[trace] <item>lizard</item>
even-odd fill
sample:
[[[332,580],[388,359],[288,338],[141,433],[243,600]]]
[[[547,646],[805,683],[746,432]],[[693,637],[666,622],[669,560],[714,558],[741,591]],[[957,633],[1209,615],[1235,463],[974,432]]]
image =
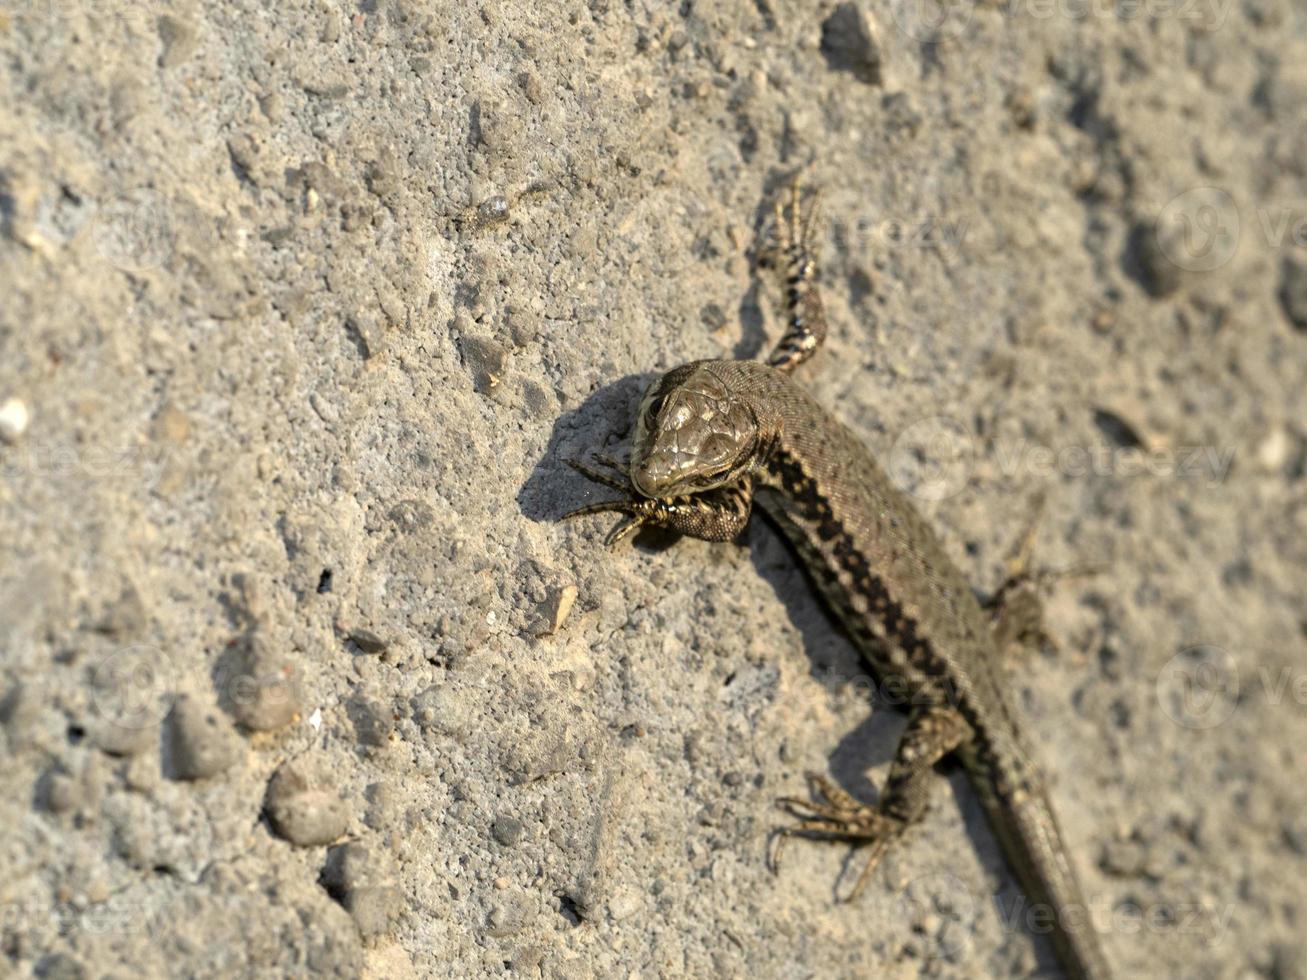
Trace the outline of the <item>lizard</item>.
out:
[[[883,854],[926,814],[936,764],[950,756],[961,761],[995,835],[1029,901],[1052,921],[1051,943],[1066,975],[1101,980],[1110,973],[1043,781],[1017,717],[1003,670],[1007,648],[1038,634],[1039,590],[1047,579],[1028,568],[1033,521],[992,602],[983,605],[928,523],[851,430],[836,420],[790,376],[822,346],[827,331],[814,236],[816,205],[802,211],[803,194],[797,178],[775,204],[776,251],[786,267],[786,332],[765,361],[695,360],[664,373],[647,388],[636,416],[629,466],[597,455],[607,472],[568,459],[585,478],[619,491],[621,498],[585,504],[563,518],[613,512],[624,518],[606,537],[610,548],[650,525],[709,541],[730,541],[742,532],[756,506],[778,528],[877,680],[907,693],[908,722],[875,805],[861,803],[823,774],[807,773],[811,798],[783,797],[778,801],[798,822],[777,828],[769,863],[776,869],[784,842],[794,836],[846,841],[869,851],[848,901],[860,895]]]

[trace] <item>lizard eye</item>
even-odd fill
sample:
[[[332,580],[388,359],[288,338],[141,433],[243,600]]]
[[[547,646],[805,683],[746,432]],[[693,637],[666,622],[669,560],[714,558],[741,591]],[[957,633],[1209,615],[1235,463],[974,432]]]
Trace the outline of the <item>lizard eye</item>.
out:
[[[650,402],[646,409],[648,421],[654,421],[661,412],[665,402],[665,396],[660,396]]]

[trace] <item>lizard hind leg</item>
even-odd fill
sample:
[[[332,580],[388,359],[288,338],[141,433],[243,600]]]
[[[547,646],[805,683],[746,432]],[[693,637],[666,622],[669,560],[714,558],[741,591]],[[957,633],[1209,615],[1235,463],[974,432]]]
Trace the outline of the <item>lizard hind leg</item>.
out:
[[[819,288],[820,278],[815,229],[819,212],[820,192],[813,192],[806,213],[803,207],[801,182],[797,177],[790,185],[787,202],[783,194],[776,199],[774,225],[778,251],[783,264],[786,281],[785,303],[787,329],[766,360],[770,366],[787,373],[811,357],[826,339],[827,325]]]
[[[775,828],[769,863],[773,872],[778,871],[785,845],[791,837],[848,842],[856,848],[865,846],[870,850],[852,890],[841,900],[852,901],[862,893],[872,873],[892,842],[898,838],[906,828],[899,819],[881,812],[879,808],[857,801],[825,776],[810,771],[806,775],[813,800],[807,800],[797,797],[782,797],[776,801],[796,820],[795,824]]]
[[[880,799],[875,806],[861,803],[822,774],[807,774],[812,800],[784,796],[776,802],[798,821],[776,829],[770,863],[775,872],[786,842],[790,837],[842,841],[868,849],[863,866],[851,889],[842,896],[837,882],[837,896],[841,901],[854,902],[865,889],[877,865],[894,842],[925,815],[928,806],[935,763],[971,738],[971,728],[954,708],[930,706],[913,710],[901,739]]]
[[[993,633],[998,650],[1005,653],[1047,647],[1054,650],[1058,648],[1056,638],[1049,633],[1044,622],[1043,598],[1055,581],[1096,574],[1101,568],[1092,564],[1082,564],[1059,570],[1035,568],[1033,564],[1034,544],[1044,510],[1045,496],[1040,492],[1031,503],[1031,516],[1005,562],[1005,578],[996,592],[984,605],[990,614]]]

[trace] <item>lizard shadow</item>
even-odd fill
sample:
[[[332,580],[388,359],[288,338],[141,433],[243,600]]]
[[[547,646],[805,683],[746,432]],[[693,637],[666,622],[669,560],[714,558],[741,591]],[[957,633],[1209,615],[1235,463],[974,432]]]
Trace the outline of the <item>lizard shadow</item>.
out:
[[[837,782],[857,798],[873,803],[877,792],[866,770],[892,760],[904,723],[901,713],[884,709],[889,705],[864,667],[862,659],[820,599],[790,544],[757,510],[745,531],[734,543],[720,546],[744,549],[757,574],[771,587],[799,634],[811,675],[835,698],[860,698],[874,707],[866,719],[844,736],[829,758],[829,771]],[[628,375],[593,390],[582,402],[558,415],[544,451],[515,497],[522,514],[532,521],[555,522],[569,511],[588,502],[613,498],[614,492],[589,481],[566,465],[566,460],[592,460],[597,452],[621,457],[627,449],[638,406],[646,388],[661,372]],[[634,536],[632,543],[643,551],[660,551],[676,544],[679,534],[656,528],[646,528]]]
[[[876,709],[841,740],[829,759],[830,774],[857,798],[874,803],[876,788],[866,774],[869,768],[892,760],[904,722],[899,713],[882,709],[884,702],[855,649],[819,599],[787,540],[757,511],[743,535],[728,547],[744,548],[757,574],[772,588],[800,636],[811,676],[837,698],[858,697],[876,705]],[[661,372],[629,375],[595,389],[579,404],[558,415],[544,451],[515,497],[523,516],[537,522],[555,522],[572,509],[592,501],[613,498],[614,492],[592,483],[566,465],[566,460],[592,460],[596,452],[621,457],[627,448],[636,413],[645,389]],[[659,551],[675,545],[679,534],[651,527],[638,532],[631,542],[643,551]]]
[[[753,243],[745,253],[749,266],[749,282],[737,308],[737,321],[740,326],[740,337],[732,349],[732,358],[739,360],[762,360],[767,349],[779,338],[784,329],[769,331],[761,297],[766,289],[780,290],[784,277],[783,258],[777,247],[774,203],[783,191],[799,174],[802,168],[775,169],[764,178],[764,190],[751,217]]]
[[[568,466],[566,460],[589,461],[598,452],[618,456],[629,442],[629,437],[644,390],[662,371],[629,375],[595,389],[580,404],[561,413],[555,422],[544,452],[515,498],[523,516],[534,521],[552,523],[574,508],[592,501],[614,497],[614,493],[589,481]],[[652,531],[641,531],[635,538],[642,545],[672,536]]]
[[[856,700],[866,705],[870,713],[841,739],[828,758],[828,770],[836,782],[858,799],[873,804],[878,793],[866,770],[892,760],[904,723],[903,717],[884,709],[887,705],[874,678],[867,672],[862,659],[843,630],[820,599],[793,548],[772,523],[755,512],[744,537],[755,571],[772,589],[798,633],[809,664],[809,673],[833,700]]]

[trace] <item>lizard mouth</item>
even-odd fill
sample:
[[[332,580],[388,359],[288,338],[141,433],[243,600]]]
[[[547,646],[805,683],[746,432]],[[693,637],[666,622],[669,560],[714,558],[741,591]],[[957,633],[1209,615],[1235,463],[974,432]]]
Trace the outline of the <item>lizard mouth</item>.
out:
[[[687,471],[687,464],[660,466],[651,457],[633,462],[630,477],[637,491],[645,497],[661,499],[707,491],[731,482],[735,475],[733,466],[729,464],[704,471]]]

